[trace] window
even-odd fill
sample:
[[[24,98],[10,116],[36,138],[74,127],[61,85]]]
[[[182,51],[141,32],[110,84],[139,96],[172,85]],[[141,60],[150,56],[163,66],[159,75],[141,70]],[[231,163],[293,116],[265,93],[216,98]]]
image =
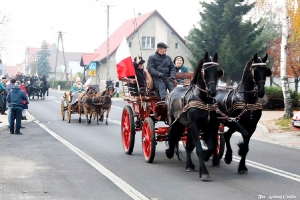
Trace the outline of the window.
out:
[[[175,43],[175,49],[179,49],[179,44],[177,43]]]
[[[155,37],[142,37],[142,49],[154,49],[155,47]]]
[[[130,43],[128,44],[130,49],[132,46],[132,42],[128,42]]]

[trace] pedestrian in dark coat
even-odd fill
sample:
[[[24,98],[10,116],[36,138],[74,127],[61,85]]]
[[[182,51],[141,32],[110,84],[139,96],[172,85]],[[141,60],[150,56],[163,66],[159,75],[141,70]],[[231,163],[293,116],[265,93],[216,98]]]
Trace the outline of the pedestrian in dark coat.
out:
[[[24,106],[23,100],[27,100],[28,103],[28,99],[24,91],[20,89],[20,86],[21,82],[19,81],[18,80],[15,84],[15,88],[12,88],[9,93],[7,97],[7,101],[10,103],[11,107],[11,112],[10,129],[10,133],[13,134],[21,135],[24,134],[20,132],[22,115],[23,104]],[[16,120],[16,128],[14,131],[14,120]]]
[[[1,108],[1,115],[8,115],[5,113],[6,109],[6,99],[7,95],[6,88],[6,82],[9,80],[5,77],[2,77],[2,79],[1,83],[3,87],[0,90],[1,100],[0,104]]]
[[[168,46],[162,42],[161,42],[157,44],[157,49],[155,53],[149,57],[147,65],[149,73],[150,73],[153,79],[155,88],[158,90],[160,97],[162,101],[166,101],[165,100],[167,93],[167,89],[168,89],[170,93],[174,88],[174,86],[173,82],[175,79],[176,75],[176,71],[175,66],[172,61],[170,57],[166,54]]]
[[[10,90],[13,88],[15,88],[15,85],[16,79],[11,79],[9,84],[7,85],[6,90],[7,94],[9,94]],[[11,107],[9,102],[7,102],[8,110],[8,124],[10,127],[11,113]]]

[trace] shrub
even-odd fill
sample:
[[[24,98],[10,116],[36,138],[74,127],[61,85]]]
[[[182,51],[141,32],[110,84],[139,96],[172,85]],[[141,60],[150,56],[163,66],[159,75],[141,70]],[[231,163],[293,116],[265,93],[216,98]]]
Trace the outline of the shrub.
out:
[[[283,92],[282,93],[282,88],[278,87],[265,87],[265,95],[267,95],[269,99],[274,99],[284,101]],[[298,95],[296,91],[291,91],[291,95],[292,103],[293,107],[295,107],[299,106],[299,93]]]

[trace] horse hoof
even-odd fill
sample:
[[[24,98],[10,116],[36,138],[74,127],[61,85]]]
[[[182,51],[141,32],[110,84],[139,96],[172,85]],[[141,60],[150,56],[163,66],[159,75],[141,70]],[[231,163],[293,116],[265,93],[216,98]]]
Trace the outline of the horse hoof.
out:
[[[202,181],[206,181],[210,180],[210,175],[208,174],[200,174],[200,178]]]
[[[186,172],[196,172],[198,170],[195,170],[195,167],[187,167],[185,168]]]
[[[227,164],[231,164],[232,160],[232,154],[230,155],[231,154],[226,154],[224,158],[225,163]]]
[[[186,168],[186,172],[194,172],[195,170],[191,168]]]
[[[171,157],[172,159],[174,155],[174,151],[172,152],[171,150],[167,149],[165,151],[167,158],[171,159]]]
[[[219,168],[220,168],[220,163],[215,164],[213,163],[212,162],[212,167]]]
[[[242,170],[238,171],[238,174],[247,174],[249,172],[246,170]]]

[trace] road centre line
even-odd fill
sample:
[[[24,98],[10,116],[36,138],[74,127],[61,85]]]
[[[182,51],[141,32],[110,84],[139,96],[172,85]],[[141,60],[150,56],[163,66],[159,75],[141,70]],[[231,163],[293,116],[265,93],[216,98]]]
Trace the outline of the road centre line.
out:
[[[124,192],[129,195],[132,199],[137,200],[149,200],[149,198],[148,198],[134,188],[105,167],[88,155],[86,154],[82,151],[63,138],[61,137],[53,131],[48,128],[48,127],[41,123],[37,120],[33,121],[55,138],[70,149],[76,154],[92,166],[107,178],[113,182],[116,185]]]

